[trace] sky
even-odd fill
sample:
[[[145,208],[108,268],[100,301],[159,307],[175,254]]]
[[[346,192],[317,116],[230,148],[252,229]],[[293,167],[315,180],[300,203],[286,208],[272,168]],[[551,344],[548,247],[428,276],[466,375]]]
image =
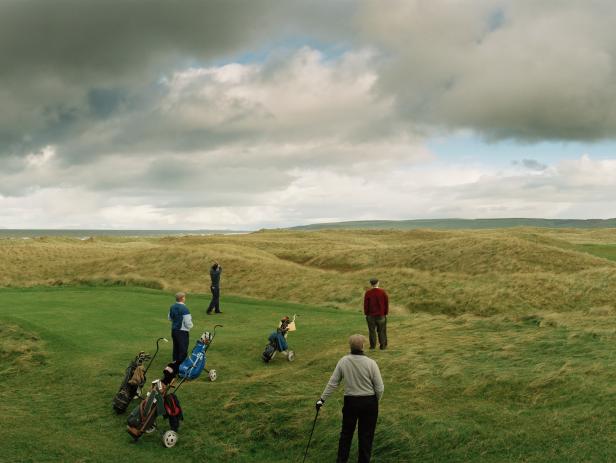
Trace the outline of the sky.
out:
[[[0,228],[232,229],[247,230],[343,220],[536,217],[549,218],[610,218],[616,216],[616,3],[610,0],[355,0],[85,0],[1,0],[0,13]]]

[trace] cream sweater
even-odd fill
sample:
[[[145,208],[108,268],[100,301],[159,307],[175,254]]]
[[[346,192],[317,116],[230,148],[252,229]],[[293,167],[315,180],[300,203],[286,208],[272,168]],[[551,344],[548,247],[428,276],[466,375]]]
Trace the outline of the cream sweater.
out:
[[[378,400],[381,399],[384,389],[383,383],[377,363],[364,355],[353,354],[349,354],[340,359],[321,397],[325,401],[337,387],[344,378],[344,396],[369,396],[376,395]]]

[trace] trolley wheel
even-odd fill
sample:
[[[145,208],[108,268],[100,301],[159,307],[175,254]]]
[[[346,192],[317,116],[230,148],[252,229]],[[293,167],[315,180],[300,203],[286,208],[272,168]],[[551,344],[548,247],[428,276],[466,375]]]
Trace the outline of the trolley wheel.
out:
[[[157,429],[157,421],[156,423],[157,416],[154,412],[148,419],[144,426],[144,433],[149,434],[153,432]]]
[[[295,356],[295,355],[294,351],[290,350],[289,349],[287,356],[288,361],[291,362],[294,360]]]
[[[217,373],[215,369],[211,369],[213,370],[209,370],[208,375],[210,381],[216,381],[217,377]]]
[[[171,448],[175,446],[177,442],[178,438],[178,436],[176,432],[172,430],[167,430],[169,431],[164,432],[162,437],[162,441],[163,445],[167,448]]]
[[[152,433],[157,429],[157,425],[155,421],[151,426],[144,430],[146,434],[150,434]]]

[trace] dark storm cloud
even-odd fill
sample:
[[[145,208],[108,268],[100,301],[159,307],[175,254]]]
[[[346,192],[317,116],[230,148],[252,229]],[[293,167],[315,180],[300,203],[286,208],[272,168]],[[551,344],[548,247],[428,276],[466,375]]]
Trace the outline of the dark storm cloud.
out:
[[[394,95],[398,114],[410,123],[449,130],[470,129],[489,139],[552,140],[595,140],[616,137],[616,29],[612,26],[616,13],[616,3],[610,0],[577,1],[493,0],[430,1],[420,0],[392,0],[385,9],[378,2],[366,1],[358,21],[365,43],[379,46],[386,58],[380,70],[379,86],[384,95]]]
[[[183,151],[223,145],[239,138],[255,144],[262,137],[280,139],[313,136],[334,125],[308,121],[301,126],[285,127],[284,121],[274,121],[289,132],[240,127],[237,120],[267,116],[258,107],[238,106],[233,119],[222,121],[218,127],[181,127],[173,124],[174,114],[158,115],[156,105],[161,96],[161,79],[189,66],[208,66],[277,47],[297,48],[307,44],[334,50],[368,47],[378,51],[371,64],[382,99],[392,101],[397,115],[354,130],[353,137],[362,142],[403,131],[471,129],[489,139],[515,138],[530,141],[549,139],[597,140],[616,136],[616,36],[611,20],[616,14],[616,4],[607,0],[543,2],[524,0],[464,0],[457,2],[414,0],[390,0],[386,9],[381,2],[193,0],[90,0],[6,0],[0,3],[0,155],[32,153],[49,144],[62,145],[60,152],[69,164],[98,154],[166,149]],[[275,80],[291,55],[281,54],[277,67],[273,56],[260,79]],[[192,99],[203,105],[212,101],[187,92],[184,104]],[[124,130],[110,129],[109,118],[124,125]],[[325,117],[330,110],[325,99],[320,110]]]
[[[107,118],[119,108],[125,99],[125,92],[121,90],[117,90],[105,88],[94,88],[87,92],[87,101],[91,114],[99,118]]]
[[[348,2],[341,2],[324,9],[325,2],[311,2],[311,6],[299,1],[183,0],[179,1],[159,0],[56,0],[6,0],[0,3],[0,94],[0,155],[33,151],[47,144],[61,143],[82,132],[102,118],[106,118],[143,98],[151,98],[144,91],[160,77],[178,68],[260,48],[266,43],[276,42],[291,34],[299,24],[313,24],[323,34],[332,29],[329,25],[348,10]]]
[[[266,28],[276,11],[274,1],[249,2],[228,0],[211,1],[193,0],[170,1],[164,0],[127,1],[123,0],[85,1],[81,0],[33,1],[11,0],[2,2],[0,20],[0,52],[10,66],[3,66],[0,75],[16,74],[22,78],[24,71],[62,74],[66,78],[78,81],[84,78],[96,81],[129,81],[140,78],[154,66],[176,59],[207,58],[220,56],[263,36]]]

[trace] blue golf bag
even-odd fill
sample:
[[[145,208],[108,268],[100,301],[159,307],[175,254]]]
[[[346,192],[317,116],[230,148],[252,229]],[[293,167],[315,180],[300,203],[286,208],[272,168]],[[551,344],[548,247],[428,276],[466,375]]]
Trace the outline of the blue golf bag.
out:
[[[278,331],[272,332],[268,338],[268,341],[276,347],[279,352],[287,351],[288,347],[288,344],[283,333]]]
[[[178,377],[191,380],[198,378],[204,369],[207,360],[205,354],[210,343],[206,343],[199,339],[192,352],[180,365],[178,371]]]
[[[214,382],[217,378],[217,373],[215,369],[209,370],[206,367],[207,358],[206,356],[206,352],[213,341],[217,327],[222,327],[222,325],[215,325],[213,332],[204,332],[196,344],[191,353],[177,368],[177,376],[183,380],[192,380],[198,378],[204,369],[208,374],[209,380]]]

